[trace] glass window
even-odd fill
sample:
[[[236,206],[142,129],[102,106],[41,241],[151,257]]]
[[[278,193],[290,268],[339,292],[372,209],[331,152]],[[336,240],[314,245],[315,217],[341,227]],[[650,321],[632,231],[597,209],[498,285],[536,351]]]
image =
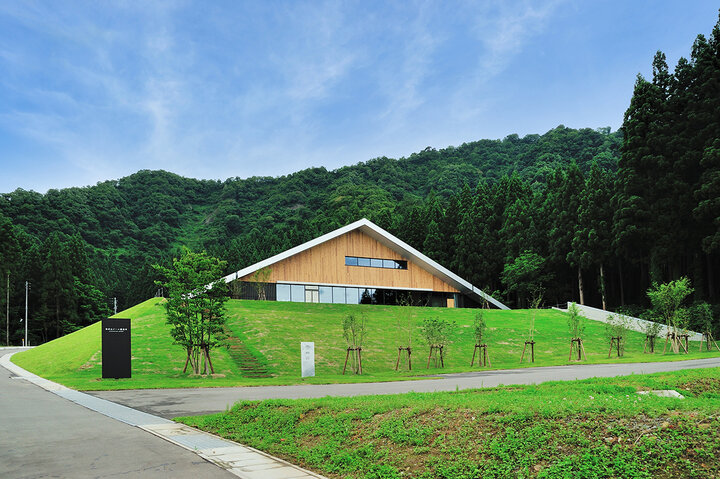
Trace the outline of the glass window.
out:
[[[380,268],[393,269],[407,269],[407,261],[403,260],[396,260],[373,258],[369,258],[346,256],[345,259],[345,264],[349,266],[356,266]]]
[[[359,289],[357,288],[345,288],[346,296],[346,304],[359,304]]]
[[[333,303],[340,304],[344,304],[345,302],[345,288],[341,287],[333,287],[332,289],[332,293]]]
[[[360,290],[361,294],[359,299],[359,303],[364,304],[372,304],[376,302],[374,297],[375,291],[375,289],[362,289]]]
[[[291,302],[305,302],[305,285],[291,285]]]
[[[333,299],[332,291],[333,287],[325,287],[321,286],[320,288],[319,286],[319,302],[322,303],[332,303],[332,297]]]
[[[396,305],[397,303],[397,296],[398,292],[394,290],[383,290],[382,299],[383,297],[383,304],[388,305]]]
[[[290,285],[286,284],[282,284],[278,283],[277,286],[277,301],[291,301],[291,292]]]

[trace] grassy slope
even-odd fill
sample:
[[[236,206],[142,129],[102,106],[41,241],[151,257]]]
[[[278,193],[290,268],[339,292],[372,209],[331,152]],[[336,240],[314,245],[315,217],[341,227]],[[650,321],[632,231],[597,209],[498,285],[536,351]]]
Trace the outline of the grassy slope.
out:
[[[182,374],[185,357],[183,350],[173,344],[164,319],[164,310],[159,299],[151,299],[118,314],[117,317],[131,318],[133,379],[101,380],[101,330],[99,322],[58,339],[24,352],[14,355],[12,361],[27,370],[71,387],[89,389],[167,387],[175,386],[181,387],[205,385],[211,385],[216,378],[192,378]],[[226,374],[234,376],[234,367],[225,350],[219,350],[213,354],[213,363],[219,376]]]
[[[701,478],[720,477],[720,372],[719,368],[644,375],[456,392],[363,397],[243,402],[220,414],[179,419],[186,423],[274,454],[334,478],[415,478],[440,479],[528,477],[561,478]],[[679,389],[687,398],[683,400],[637,395],[639,389]]]
[[[182,349],[172,344],[160,299],[151,299],[117,315],[132,318],[133,379],[101,380],[100,325],[96,324],[13,357],[15,363],[37,374],[77,389],[108,389],[283,384],[302,382],[320,383],[327,382],[407,379],[408,371],[394,372],[398,342],[397,318],[409,314],[419,327],[423,317],[440,316],[456,322],[457,326],[453,343],[448,347],[445,372],[468,370],[473,350],[473,343],[470,325],[477,310],[438,308],[407,308],[388,306],[306,304],[252,301],[229,301],[228,306],[228,325],[234,334],[245,339],[248,346],[264,355],[275,377],[270,379],[247,379],[241,377],[225,349],[219,348],[213,352],[216,377],[195,378],[182,374],[184,355]],[[530,311],[485,311],[488,327],[488,341],[493,368],[517,368],[527,330]],[[556,311],[544,310],[536,312],[536,366],[568,364],[569,347],[565,315]],[[624,359],[607,359],[608,346],[602,323],[588,322],[585,337],[585,345],[589,363],[608,362],[655,361],[707,357],[714,353],[698,353],[695,344],[690,355],[647,355],[642,353],[644,336],[637,333],[630,334]],[[341,375],[345,354],[341,323],[344,315],[351,312],[366,315],[368,334],[364,352],[364,376]],[[314,341],[316,345],[316,378],[302,380],[299,376],[300,341]],[[418,332],[414,340],[414,374],[426,374],[427,347],[421,344]],[[431,367],[430,372],[441,371]]]

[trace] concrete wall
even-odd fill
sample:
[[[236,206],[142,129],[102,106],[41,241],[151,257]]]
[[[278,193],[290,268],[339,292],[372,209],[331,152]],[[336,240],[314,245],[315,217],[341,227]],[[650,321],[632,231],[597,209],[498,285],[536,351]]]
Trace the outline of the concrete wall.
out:
[[[583,316],[589,319],[606,323],[608,315],[615,313],[607,311],[598,308],[577,304],[577,306]],[[629,326],[628,324],[628,329],[639,332],[644,333],[644,328],[648,321],[638,318],[628,316]],[[688,331],[690,341],[700,341],[702,338],[702,334],[692,331]],[[667,333],[667,327],[663,326],[658,334],[659,337],[665,337]],[[567,309],[554,308],[564,312],[567,312]],[[572,303],[568,301],[567,306],[569,307]]]

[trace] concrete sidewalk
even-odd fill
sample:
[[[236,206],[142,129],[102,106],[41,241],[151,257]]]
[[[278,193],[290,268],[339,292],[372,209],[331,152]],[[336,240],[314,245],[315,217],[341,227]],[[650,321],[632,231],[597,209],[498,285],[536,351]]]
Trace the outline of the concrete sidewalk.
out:
[[[10,353],[0,357],[0,364],[16,376],[12,379],[23,379],[74,403],[126,424],[139,428],[196,454],[202,458],[239,477],[247,479],[324,479],[323,477],[257,450],[175,422],[100,398],[76,391],[33,374],[12,363],[9,358],[15,353]],[[48,475],[54,475],[49,470]]]

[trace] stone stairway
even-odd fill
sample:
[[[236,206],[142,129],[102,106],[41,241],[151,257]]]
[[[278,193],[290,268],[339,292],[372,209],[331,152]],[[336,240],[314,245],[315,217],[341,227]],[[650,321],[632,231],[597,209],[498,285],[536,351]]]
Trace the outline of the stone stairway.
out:
[[[227,337],[226,341],[228,345],[228,351],[231,358],[240,370],[243,377],[252,378],[267,378],[273,376],[266,365],[264,359],[257,353],[254,354],[244,343],[241,339],[234,335],[230,330],[226,328],[225,333]]]

